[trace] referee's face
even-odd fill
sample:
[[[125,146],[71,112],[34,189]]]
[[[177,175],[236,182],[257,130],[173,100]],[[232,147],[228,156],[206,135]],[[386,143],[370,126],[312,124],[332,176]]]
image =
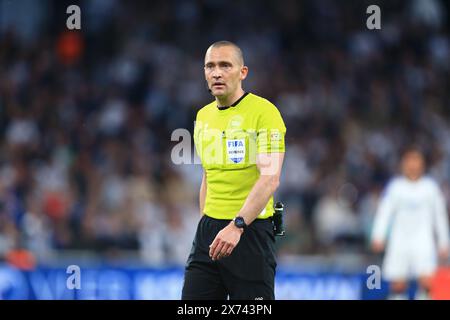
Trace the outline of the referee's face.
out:
[[[240,62],[235,49],[231,46],[223,46],[219,47],[213,47],[208,49],[205,56],[205,64],[204,69],[205,73],[205,77],[212,95],[221,99],[233,99],[235,94],[242,88],[241,82],[246,76],[248,71],[246,67]]]

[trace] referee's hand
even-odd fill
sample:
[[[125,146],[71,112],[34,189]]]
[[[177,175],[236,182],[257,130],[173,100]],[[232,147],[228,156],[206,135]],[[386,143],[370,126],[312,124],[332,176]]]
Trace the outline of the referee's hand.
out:
[[[243,230],[235,226],[233,222],[232,222],[224,228],[218,233],[210,246],[209,256],[211,257],[213,261],[218,260],[225,257],[228,257],[232,252],[238,243],[243,232]]]

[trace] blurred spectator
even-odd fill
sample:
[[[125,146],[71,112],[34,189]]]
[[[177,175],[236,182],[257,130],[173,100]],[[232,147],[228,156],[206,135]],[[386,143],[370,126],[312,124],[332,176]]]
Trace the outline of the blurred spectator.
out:
[[[327,189],[328,189],[322,198],[318,202],[314,210],[314,226],[316,231],[316,235],[320,245],[326,248],[330,248],[331,245],[340,245],[343,243],[350,241],[357,242],[361,232],[361,224],[357,215],[352,206],[352,195],[345,195],[345,186],[339,187],[339,181],[334,182],[334,180]]]

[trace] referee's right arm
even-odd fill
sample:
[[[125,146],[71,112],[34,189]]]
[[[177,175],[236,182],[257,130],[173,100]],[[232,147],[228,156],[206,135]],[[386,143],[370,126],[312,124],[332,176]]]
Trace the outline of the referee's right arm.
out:
[[[204,213],[204,208],[206,196],[206,186],[207,188],[206,175],[204,171],[203,170],[203,175],[200,189],[199,196],[199,201],[200,215],[201,217]]]

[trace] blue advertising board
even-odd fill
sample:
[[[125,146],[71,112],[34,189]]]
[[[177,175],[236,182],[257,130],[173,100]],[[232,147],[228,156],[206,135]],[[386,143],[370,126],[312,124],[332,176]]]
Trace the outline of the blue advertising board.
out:
[[[22,271],[7,265],[0,265],[0,299],[53,300],[71,300],[75,299],[90,300],[108,300],[112,299],[129,300],[179,300],[183,281],[183,269],[179,267],[158,269],[154,268],[119,268],[102,266],[97,268],[89,267],[81,267],[79,277],[79,287],[73,286],[73,273],[64,268],[58,268],[40,267],[32,271]],[[381,288],[369,289],[366,284],[367,274],[311,273],[287,272],[280,267],[277,271],[275,290],[276,298],[282,300],[303,300],[307,299],[322,300],[334,300],[385,299],[387,292],[387,285],[383,282]]]

